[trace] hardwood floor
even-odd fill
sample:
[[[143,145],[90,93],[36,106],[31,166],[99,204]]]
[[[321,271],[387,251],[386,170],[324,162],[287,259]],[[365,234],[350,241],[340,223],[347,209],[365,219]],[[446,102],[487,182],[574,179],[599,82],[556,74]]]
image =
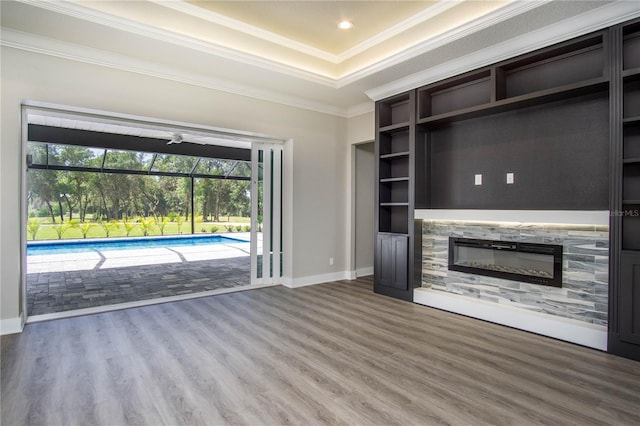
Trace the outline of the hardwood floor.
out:
[[[640,363],[543,337],[373,294],[369,278],[293,289],[275,287],[28,325],[22,334],[1,337],[1,395],[2,425],[71,425],[286,424],[413,425],[447,424],[464,425],[493,424],[640,424]]]

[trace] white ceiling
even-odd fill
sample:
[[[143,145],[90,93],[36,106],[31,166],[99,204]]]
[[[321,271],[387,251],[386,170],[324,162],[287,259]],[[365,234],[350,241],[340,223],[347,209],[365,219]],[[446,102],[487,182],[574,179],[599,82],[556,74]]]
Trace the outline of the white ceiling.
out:
[[[370,111],[376,99],[607,26],[640,15],[640,1],[525,1],[521,0],[361,1],[196,1],[174,0],[116,1],[2,0],[0,4],[2,24],[2,45],[112,67],[346,117]],[[336,26],[341,19],[349,19],[355,24],[351,30],[339,30]]]

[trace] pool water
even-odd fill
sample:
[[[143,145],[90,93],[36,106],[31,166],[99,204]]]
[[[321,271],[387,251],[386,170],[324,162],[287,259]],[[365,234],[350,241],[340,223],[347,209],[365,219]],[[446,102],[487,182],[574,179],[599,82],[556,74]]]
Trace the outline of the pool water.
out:
[[[191,246],[222,244],[247,243],[247,240],[217,235],[208,235],[206,236],[168,237],[141,237],[121,238],[110,240],[83,240],[44,242],[28,242],[27,247],[27,255],[44,255],[77,253],[90,251],[113,250],[124,250],[148,248]]]

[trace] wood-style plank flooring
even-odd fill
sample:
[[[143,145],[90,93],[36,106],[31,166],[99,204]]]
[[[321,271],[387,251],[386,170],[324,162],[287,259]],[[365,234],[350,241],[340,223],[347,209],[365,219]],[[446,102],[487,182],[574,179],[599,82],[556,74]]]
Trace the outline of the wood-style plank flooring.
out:
[[[22,334],[1,337],[1,425],[215,425],[346,424],[350,425],[513,424],[601,424],[640,425],[640,363],[559,341],[373,294],[370,278],[292,289],[274,287],[29,325]]]

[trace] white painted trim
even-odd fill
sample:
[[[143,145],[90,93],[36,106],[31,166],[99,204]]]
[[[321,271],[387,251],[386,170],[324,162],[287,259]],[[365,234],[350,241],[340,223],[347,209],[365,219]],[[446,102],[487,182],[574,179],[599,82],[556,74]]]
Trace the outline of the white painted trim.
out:
[[[337,86],[342,87],[381,71],[409,60],[450,43],[475,33],[491,26],[518,15],[529,11],[551,1],[552,0],[540,0],[538,1],[515,1],[491,13],[482,16],[474,20],[453,29],[432,37],[418,44],[416,44],[395,54],[386,57],[380,61],[366,65],[355,71],[349,71],[339,77]],[[378,90],[374,87],[373,91]],[[381,97],[374,100],[382,99]],[[386,87],[386,85],[380,87]]]
[[[318,284],[335,281],[344,280],[350,280],[351,275],[351,271],[342,271],[340,272],[336,272],[324,274],[310,276],[300,277],[292,279],[289,278],[281,280],[283,285],[289,288],[295,288]]]
[[[21,317],[5,319],[0,320],[0,335],[4,335],[20,333],[23,331],[23,322]]]
[[[181,0],[167,1],[149,0],[159,5],[214,23],[248,35],[274,43],[289,49],[333,63],[338,63],[338,56],[325,51],[297,41],[246,23],[191,4]]]
[[[229,288],[224,288],[189,294],[163,297],[154,299],[142,300],[110,305],[79,309],[68,311],[39,315],[29,316],[26,322],[27,324],[45,321],[89,315],[115,311],[125,309],[141,307],[165,303],[176,302],[187,300],[236,292],[276,286],[278,284],[259,284],[255,285],[246,285]]]
[[[375,103],[372,101],[367,101],[347,108],[347,112],[345,118],[351,118],[359,116],[368,113],[374,112],[375,108]]]
[[[335,57],[335,63],[340,63],[366,51],[428,20],[433,18],[446,11],[461,4],[465,0],[440,0],[433,5],[394,25],[382,31],[370,38],[343,52]]]
[[[42,37],[32,34],[3,27],[0,39],[0,45],[26,51],[60,58],[139,74],[192,85],[303,109],[343,117],[347,117],[347,109],[333,105],[313,101],[300,97],[287,95],[270,90],[236,83],[232,81],[215,78],[205,74],[189,72],[179,68],[160,64],[85,46]],[[330,83],[329,86],[334,88],[336,84]]]
[[[378,62],[367,65],[355,72],[347,71],[343,76],[325,76],[296,67],[238,51],[120,18],[69,2],[48,2],[36,0],[21,0],[31,5],[188,48],[313,82],[335,89],[343,87],[424,53],[544,4],[549,0],[514,2],[474,21],[421,43]],[[123,55],[38,36],[2,27],[1,45],[8,47],[137,73],[212,89],[276,103],[347,118],[361,114],[359,105],[350,108],[346,108],[279,93],[265,89],[237,83],[150,62]],[[376,101],[398,93],[431,83],[562,41],[640,16],[636,1],[615,1],[596,9],[471,54],[369,90],[365,92],[370,98]]]
[[[501,210],[449,209],[417,209],[415,212],[415,218],[425,220],[462,221],[528,223],[567,224],[596,225],[609,225],[609,211],[590,211],[536,210]]]
[[[281,46],[334,64],[338,64],[374,47],[399,34],[460,4],[464,0],[441,0],[432,6],[419,12],[407,19],[392,26],[351,48],[339,54],[334,54],[263,29],[190,4],[181,0],[169,2],[165,1],[151,0],[155,3],[172,9],[243,33],[261,39],[277,44]]]
[[[358,277],[369,276],[374,274],[374,268],[372,265],[371,267],[359,268],[356,271],[356,276]]]
[[[211,42],[165,30],[128,19],[122,18],[81,5],[70,2],[54,2],[38,0],[20,0],[21,2],[52,11],[151,38],[221,56],[248,64],[288,72],[321,84],[329,84],[336,77],[302,69],[300,65],[286,64],[265,57],[246,53]],[[344,52],[336,55],[330,53],[228,17],[190,5],[182,1],[169,2],[153,0],[155,3],[175,10],[243,33],[325,61],[334,66],[378,45],[395,36],[438,15],[459,4],[461,0],[443,0]],[[544,4],[551,0],[539,0],[522,2],[516,1],[478,19],[440,35],[436,38],[447,41],[452,41],[496,23]],[[394,57],[393,63],[386,63],[383,68],[400,63],[418,52],[428,51],[440,46],[429,42],[419,44]],[[380,71],[380,66],[372,63],[357,72],[363,74],[358,79]],[[338,86],[349,84],[355,80],[349,80]],[[349,73],[352,77],[357,73]]]
[[[578,321],[516,308],[507,305],[494,303],[425,288],[416,288],[414,292],[414,302],[424,305],[523,330],[604,351],[607,351],[607,328]]]
[[[455,59],[372,89],[364,91],[372,100],[377,101],[399,93],[464,73],[481,67],[490,65],[526,53],[605,28],[640,16],[640,9],[637,2],[631,1],[614,1],[601,7],[547,26],[492,46]],[[349,79],[341,78],[339,86]],[[417,52],[411,54],[416,57]],[[398,61],[390,58],[389,61]],[[387,64],[383,68],[391,65]]]
[[[286,74],[331,87],[336,87],[333,76],[318,72],[305,69],[303,65],[290,64],[227,47],[208,41],[188,36],[131,20],[100,11],[78,4],[66,1],[19,0],[23,3],[69,16],[164,42],[212,55],[227,58],[248,65],[256,66]],[[298,61],[301,64],[305,61]]]
[[[116,124],[134,124],[141,127],[151,129],[178,130],[192,132],[211,134],[221,137],[227,137],[255,142],[282,143],[284,139],[264,134],[198,124],[180,121],[163,119],[124,113],[65,105],[61,104],[29,100],[22,100],[21,103],[27,110],[42,111],[54,115],[61,115],[65,118],[74,118],[74,116],[85,117],[102,122]]]

